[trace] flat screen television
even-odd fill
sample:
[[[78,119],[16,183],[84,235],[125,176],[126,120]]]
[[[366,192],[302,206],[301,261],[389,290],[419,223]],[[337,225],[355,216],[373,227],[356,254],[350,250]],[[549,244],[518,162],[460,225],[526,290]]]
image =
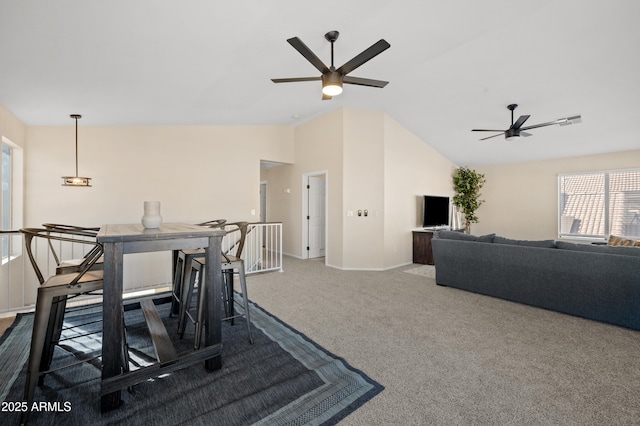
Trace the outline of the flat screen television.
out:
[[[423,195],[423,228],[444,227],[450,226],[450,197],[439,196]]]

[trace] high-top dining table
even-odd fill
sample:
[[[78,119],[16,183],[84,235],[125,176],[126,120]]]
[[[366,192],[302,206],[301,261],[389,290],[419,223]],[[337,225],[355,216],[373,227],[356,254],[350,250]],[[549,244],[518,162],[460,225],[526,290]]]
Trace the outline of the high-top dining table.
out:
[[[168,223],[154,229],[146,229],[140,224],[108,224],[101,227],[96,240],[104,246],[103,330],[101,401],[101,410],[106,411],[116,408],[120,405],[120,393],[122,389],[155,376],[173,371],[203,361],[207,370],[215,370],[221,367],[222,276],[221,271],[221,241],[225,234],[223,230],[182,223]],[[140,303],[145,315],[158,359],[156,363],[130,372],[126,364],[123,310],[123,258],[125,254],[159,251],[169,251],[204,248],[207,265],[205,279],[206,291],[204,344],[200,349],[182,354],[176,353],[152,301],[147,300]]]

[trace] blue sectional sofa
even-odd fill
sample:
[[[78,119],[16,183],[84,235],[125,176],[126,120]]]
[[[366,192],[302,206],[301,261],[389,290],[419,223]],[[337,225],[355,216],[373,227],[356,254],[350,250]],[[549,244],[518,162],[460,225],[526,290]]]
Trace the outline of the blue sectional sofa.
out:
[[[550,240],[538,241],[513,240],[493,235],[477,236],[448,231],[439,231],[432,241],[437,284],[461,289],[633,329],[640,330],[640,247],[615,247],[603,245],[581,244]]]

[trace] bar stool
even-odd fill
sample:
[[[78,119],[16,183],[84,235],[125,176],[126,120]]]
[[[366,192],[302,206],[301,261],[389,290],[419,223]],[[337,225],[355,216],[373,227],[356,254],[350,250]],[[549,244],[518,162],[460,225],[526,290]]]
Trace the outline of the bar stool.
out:
[[[246,319],[249,342],[253,343],[251,332],[250,315],[244,263],[240,257],[243,249],[247,233],[248,222],[235,222],[223,226],[228,235],[238,232],[239,236],[235,243],[236,255],[222,253],[222,270],[225,278],[224,293],[225,311],[226,317],[222,320],[232,320],[244,316]],[[179,331],[180,337],[184,338],[187,317],[195,324],[195,349],[199,348],[204,322],[204,307],[205,299],[204,294],[206,287],[203,278],[207,260],[201,257],[192,259],[190,278],[185,288],[186,292],[182,309],[181,327]],[[236,270],[238,270],[243,298],[244,314],[236,314],[233,299],[233,276]],[[189,307],[197,276],[198,278],[197,310],[194,318],[189,311]],[[234,230],[227,231],[227,226],[236,226]]]
[[[178,314],[179,319],[178,330],[183,326],[181,322],[184,317],[181,309],[186,305],[180,302],[185,298],[183,283],[189,282],[191,271],[190,265],[193,259],[204,257],[205,253],[204,249],[195,249],[191,250],[180,250],[175,253],[174,266],[174,277],[172,289],[172,308],[169,315]],[[218,219],[196,224],[199,226],[204,226],[214,228],[222,227],[226,223],[226,219]],[[189,303],[191,299],[189,295]]]
[[[32,406],[37,382],[43,383],[44,375],[66,366],[50,370],[53,348],[60,336],[64,310],[58,306],[66,306],[67,298],[87,294],[91,294],[103,288],[103,271],[91,269],[103,253],[101,245],[95,241],[80,238],[72,233],[52,235],[50,230],[45,228],[24,228],[19,231],[24,234],[26,251],[40,285],[38,288],[27,374],[24,392],[24,399],[28,407]],[[57,274],[45,279],[37,261],[34,253],[38,240],[55,241],[77,244],[86,244],[91,246],[90,254],[77,272]],[[30,414],[29,409],[22,414],[21,423],[26,423]],[[127,353],[122,353],[123,360],[128,360]]]
[[[62,274],[80,271],[86,262],[91,259],[95,250],[101,250],[101,247],[95,247],[81,258],[71,259],[63,259],[54,246],[52,240],[48,240],[49,249],[56,263],[56,274]],[[65,234],[70,234],[79,237],[86,237],[94,242],[100,227],[86,227],[74,225],[50,223],[44,223],[42,226],[49,232]],[[99,257],[91,267],[92,270],[103,269],[103,258]]]
[[[96,243],[82,258],[66,259],[63,258],[61,248],[54,247],[54,239],[48,239],[48,246],[51,254],[56,264],[56,275],[75,273],[81,272],[90,262],[94,262],[89,266],[89,270],[103,270],[103,257],[97,253],[102,251],[102,247]],[[59,297],[53,302],[51,316],[56,319],[50,325],[53,331],[47,333],[47,337],[43,354],[43,358],[50,364],[52,359],[56,343],[60,338],[63,327],[64,315],[66,308],[67,297]],[[86,227],[66,224],[44,223],[42,226],[46,229],[48,234],[53,233],[61,235],[70,235],[74,238],[80,238],[87,239],[95,243],[99,227]],[[42,381],[44,376],[40,376],[40,385]],[[95,257],[98,259],[94,261]]]

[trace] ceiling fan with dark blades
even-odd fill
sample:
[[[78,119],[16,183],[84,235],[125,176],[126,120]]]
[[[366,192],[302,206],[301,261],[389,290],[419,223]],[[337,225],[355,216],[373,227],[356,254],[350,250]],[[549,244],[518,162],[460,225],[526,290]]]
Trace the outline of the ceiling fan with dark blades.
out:
[[[342,87],[343,83],[372,87],[384,88],[388,83],[387,81],[376,80],[350,76],[346,75],[389,48],[390,44],[383,39],[380,40],[350,60],[340,67],[336,69],[334,65],[334,43],[337,39],[339,35],[339,31],[331,31],[325,34],[325,38],[331,43],[331,66],[327,67],[302,40],[297,37],[290,38],[286,41],[290,44],[310,62],[313,66],[321,72],[322,76],[312,77],[284,78],[272,79],[274,83],[296,82],[313,81],[322,81],[322,86],[323,100],[329,100],[333,97],[342,93]]]
[[[524,127],[522,127],[530,116],[531,115],[521,115],[514,123],[514,111],[518,105],[516,104],[511,104],[506,107],[511,111],[511,125],[508,129],[504,130],[476,129],[472,129],[472,131],[495,132],[500,132],[497,134],[479,140],[485,140],[500,136],[504,134],[506,140],[510,141],[519,139],[521,137],[527,137],[532,135],[529,133],[525,132],[526,130],[555,125],[565,126],[566,125],[577,124],[581,122],[581,115],[577,115],[558,119],[553,121],[538,124]]]

